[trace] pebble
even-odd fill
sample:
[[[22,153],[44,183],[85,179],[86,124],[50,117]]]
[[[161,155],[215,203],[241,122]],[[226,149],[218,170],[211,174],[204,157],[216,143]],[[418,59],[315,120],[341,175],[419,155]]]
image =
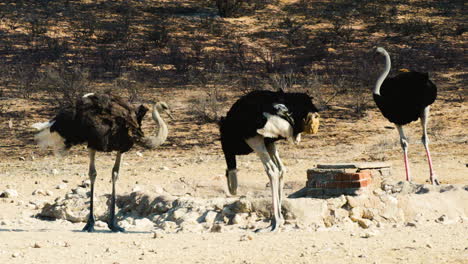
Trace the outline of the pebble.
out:
[[[143,154],[141,152],[137,151],[136,154],[138,157],[143,157]]]
[[[62,183],[58,185],[57,184],[56,189],[63,189],[67,188],[67,184],[66,183]]]
[[[0,197],[3,198],[11,198],[18,197],[18,192],[16,190],[12,189],[8,189],[4,190],[4,191],[0,193]]]
[[[37,189],[33,191],[32,194],[33,195],[41,195],[45,196],[47,195],[45,190],[41,189]]]
[[[37,242],[35,242],[33,246],[33,248],[42,248],[42,245]]]
[[[244,235],[240,237],[240,241],[248,241],[253,240],[253,236],[249,234],[250,235]]]
[[[162,232],[158,231],[154,231],[153,233],[153,237],[154,239],[159,238],[163,238],[164,236]]]
[[[219,224],[214,224],[211,229],[211,232],[220,233],[223,231],[223,225]]]

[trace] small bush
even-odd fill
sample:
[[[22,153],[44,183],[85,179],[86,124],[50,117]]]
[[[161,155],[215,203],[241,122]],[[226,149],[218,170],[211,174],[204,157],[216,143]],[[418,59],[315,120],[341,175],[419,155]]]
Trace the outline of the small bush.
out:
[[[192,102],[192,114],[199,120],[203,122],[218,122],[221,116],[220,113],[223,107],[223,102],[226,101],[226,95],[222,94],[218,86],[211,86],[206,91],[205,95],[197,99]]]
[[[245,1],[246,0],[216,0],[216,5],[218,9],[219,15],[222,17],[233,17],[238,14],[238,13]]]
[[[77,99],[87,92],[89,91],[89,72],[76,67],[70,68],[63,66],[56,68],[48,67],[42,75],[40,80],[38,83],[38,87],[42,90],[47,92],[55,101],[59,106],[73,105]]]

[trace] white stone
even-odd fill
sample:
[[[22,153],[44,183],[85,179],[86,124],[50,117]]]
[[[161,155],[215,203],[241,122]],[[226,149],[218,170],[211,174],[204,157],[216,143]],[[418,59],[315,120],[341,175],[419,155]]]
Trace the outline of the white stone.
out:
[[[32,195],[41,195],[45,196],[47,195],[45,190],[41,189],[37,189],[33,191]]]
[[[152,227],[154,226],[154,223],[150,220],[147,218],[144,218],[140,219],[135,219],[134,221],[134,225],[139,228]]]
[[[8,189],[4,190],[1,194],[0,192],[0,197],[5,198],[11,198],[18,197],[18,192],[16,190],[12,189]]]
[[[210,225],[212,225],[214,222],[216,218],[218,213],[214,211],[209,211],[205,214],[204,221]]]
[[[63,189],[67,188],[67,184],[66,183],[62,183],[58,185],[57,184],[56,189]]]

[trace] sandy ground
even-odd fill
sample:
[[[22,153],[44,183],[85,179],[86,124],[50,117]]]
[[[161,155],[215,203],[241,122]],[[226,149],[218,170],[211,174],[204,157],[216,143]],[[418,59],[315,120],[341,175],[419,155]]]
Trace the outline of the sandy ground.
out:
[[[9,131],[7,122],[1,124],[12,140],[9,148],[1,148],[2,160],[0,167],[0,191],[9,188],[17,190],[19,196],[15,198],[0,198],[0,262],[16,263],[155,263],[160,260],[169,263],[468,263],[467,223],[423,225],[407,228],[404,223],[373,229],[367,239],[363,229],[349,230],[326,229],[315,231],[285,231],[273,234],[258,234],[248,231],[232,231],[221,233],[176,233],[153,238],[152,229],[131,230],[123,234],[109,233],[105,227],[98,227],[99,231],[91,234],[80,232],[85,223],[74,224],[64,221],[45,221],[33,218],[39,211],[31,204],[39,200],[53,201],[87,179],[88,154],[84,147],[75,147],[66,157],[55,157],[48,151],[41,151],[30,143],[16,148],[18,142],[30,142],[32,134],[26,121],[22,121]],[[118,186],[118,193],[130,193],[135,187],[150,193],[160,188],[176,196],[187,195],[204,198],[227,197],[224,172],[225,168],[215,124],[199,124],[191,122],[185,102],[171,100],[170,95],[164,94],[165,99],[172,105],[174,114],[180,118],[169,122],[172,135],[160,149],[152,151],[136,148],[125,155]],[[280,143],[280,153],[287,168],[285,194],[289,194],[303,187],[306,180],[306,170],[320,163],[367,161],[386,161],[392,164],[393,178],[404,180],[404,168],[396,130],[384,128],[390,125],[375,109],[369,110],[367,116],[359,120],[347,118],[339,107],[323,113],[322,130],[316,135],[303,137],[303,142],[297,146],[287,143]],[[440,103],[434,104],[430,132],[432,153],[436,171],[442,183],[467,184],[466,176],[467,138],[464,125],[467,121],[466,105],[444,100],[442,94]],[[266,184],[268,180],[256,155],[239,157],[239,195],[250,197],[271,197]],[[428,178],[428,168],[423,147],[420,143],[420,125],[415,123],[406,128],[410,139],[410,161],[415,183],[424,183]],[[100,153],[97,157],[97,176],[96,195],[110,193],[110,177],[114,154]],[[37,189],[53,191],[51,196],[31,195]],[[151,123],[145,119],[145,130],[151,129]],[[67,183],[64,189],[55,188],[62,183]],[[180,97],[190,100],[190,96]]]

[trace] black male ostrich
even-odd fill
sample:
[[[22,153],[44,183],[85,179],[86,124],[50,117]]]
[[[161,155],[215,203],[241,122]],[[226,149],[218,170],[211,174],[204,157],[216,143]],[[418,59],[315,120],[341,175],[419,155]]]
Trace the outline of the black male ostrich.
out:
[[[284,166],[281,161],[275,146],[275,140],[286,139],[299,143],[301,132],[310,133],[317,133],[319,121],[318,109],[312,104],[312,98],[303,93],[291,93],[264,91],[254,91],[240,98],[230,109],[226,117],[221,119],[220,124],[221,142],[227,165],[226,175],[229,192],[235,195],[237,191],[236,155],[245,155],[255,151],[259,157],[269,178],[272,193],[273,209],[273,217],[270,231],[276,231],[284,221],[281,211]]]
[[[427,73],[413,72],[404,72],[392,78],[387,78],[390,71],[391,65],[390,57],[385,49],[378,47],[375,52],[383,54],[386,60],[385,69],[378,79],[373,92],[374,99],[378,107],[384,116],[391,122],[395,124],[399,132],[401,145],[404,153],[404,158],[406,174],[406,180],[411,181],[410,171],[408,161],[408,142],[403,130],[403,126],[420,118],[423,130],[422,141],[425,148],[428,160],[430,172],[430,180],[432,184],[439,184],[434,172],[428,143],[427,130],[427,124],[429,116],[430,105],[434,102],[437,96],[437,88],[434,83],[430,80]]]
[[[83,230],[90,232],[94,231],[95,218],[93,213],[94,185],[97,174],[95,167],[95,151],[111,152],[118,151],[112,173],[112,192],[108,228],[114,232],[121,232],[125,230],[117,225],[115,217],[115,185],[119,175],[119,170],[123,153],[131,149],[134,144],[138,143],[149,148],[154,148],[164,142],[167,136],[167,127],[157,111],[168,111],[167,105],[161,101],[153,106],[153,118],[159,125],[159,130],[156,137],[145,137],[141,128],[141,122],[148,109],[143,104],[136,108],[119,97],[108,93],[90,93],[77,100],[75,105],[62,109],[51,121],[43,123],[37,123],[32,126],[40,131],[35,137],[41,147],[49,146],[53,147],[55,152],[62,152],[74,145],[86,143],[88,147],[90,160],[89,175],[91,182],[90,213],[87,223]]]

